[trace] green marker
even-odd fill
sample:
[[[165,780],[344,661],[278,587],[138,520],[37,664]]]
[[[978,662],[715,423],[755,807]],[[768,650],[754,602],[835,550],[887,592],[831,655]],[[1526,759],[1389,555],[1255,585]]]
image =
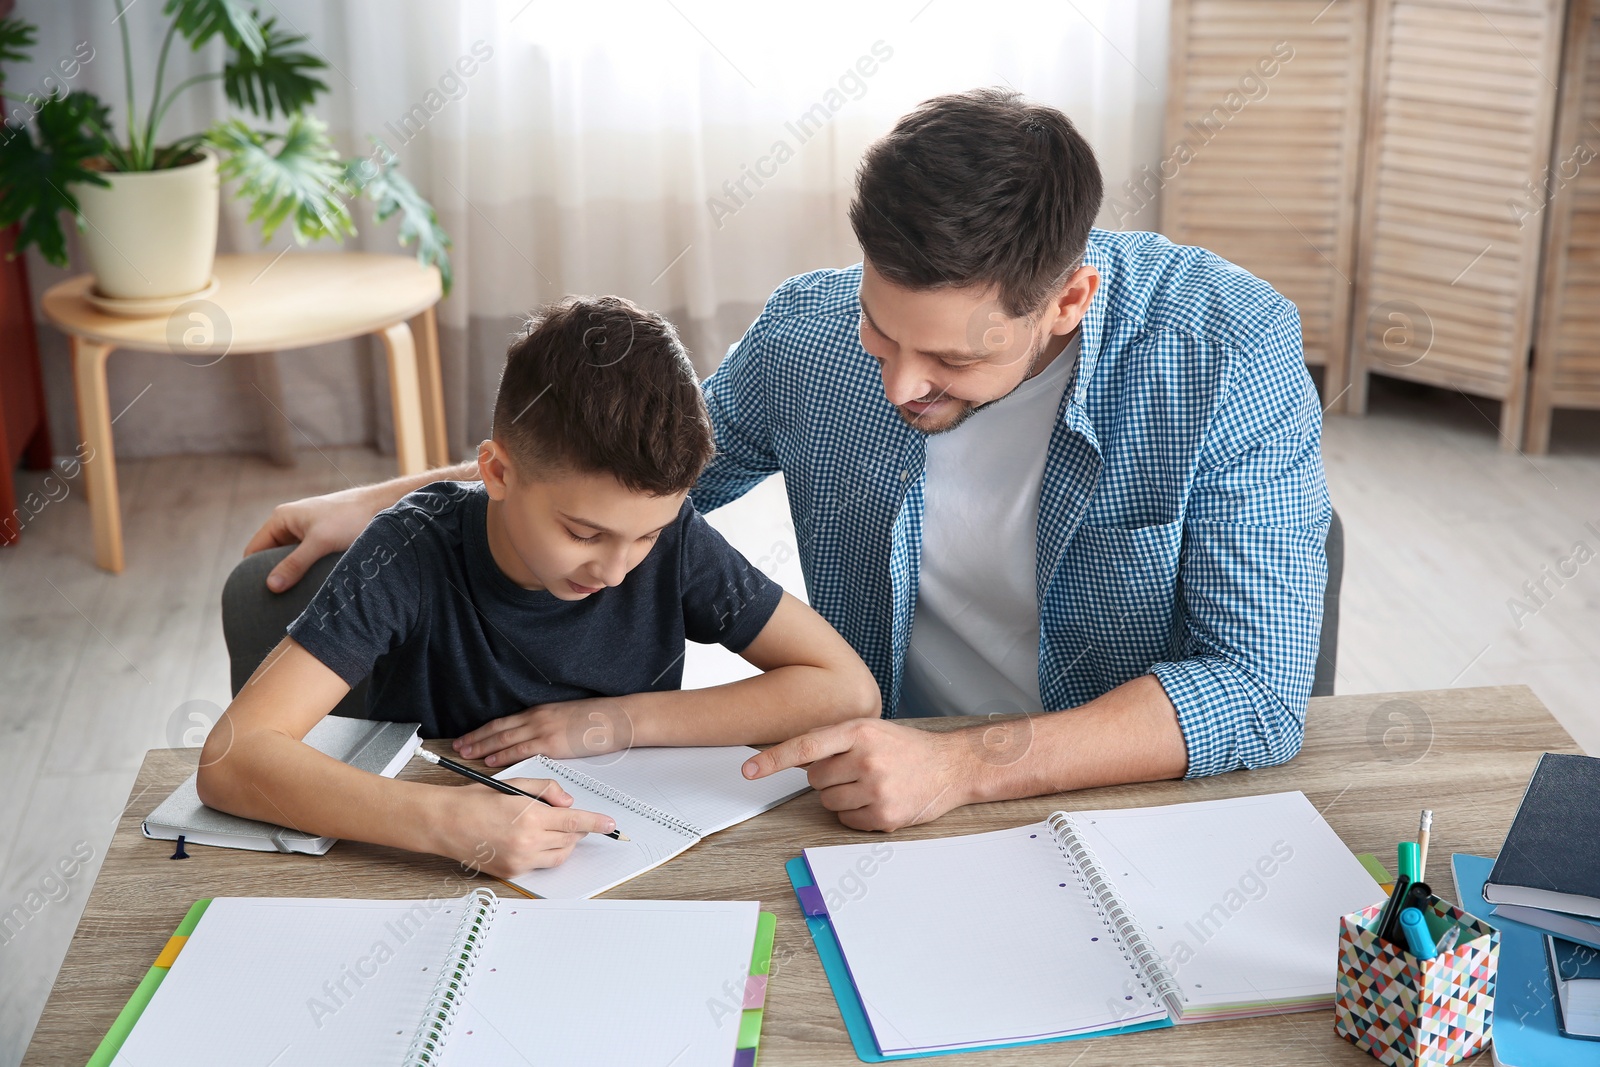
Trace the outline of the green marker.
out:
[[[1419,879],[1419,852],[1417,843],[1412,841],[1401,841],[1398,846],[1398,866],[1400,874],[1408,876],[1413,882]]]

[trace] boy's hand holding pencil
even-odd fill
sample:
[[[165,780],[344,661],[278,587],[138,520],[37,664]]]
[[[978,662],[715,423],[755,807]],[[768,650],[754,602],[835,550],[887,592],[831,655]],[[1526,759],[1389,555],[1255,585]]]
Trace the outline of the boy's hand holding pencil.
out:
[[[495,780],[420,748],[417,756],[472,779],[468,785],[450,791],[435,832],[442,837],[430,851],[451,856],[473,868],[496,877],[511,878],[535,869],[560,865],[584,836],[592,832],[624,840],[611,817],[573,808],[573,798],[554,781],[526,778]]]

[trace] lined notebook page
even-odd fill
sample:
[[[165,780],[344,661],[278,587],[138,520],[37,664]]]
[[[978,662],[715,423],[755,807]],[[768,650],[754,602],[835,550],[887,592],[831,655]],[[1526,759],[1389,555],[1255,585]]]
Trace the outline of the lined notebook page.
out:
[[[284,898],[217,898],[209,906],[113,1062],[126,1067],[267,1063],[342,1067],[354,1063],[400,1063],[415,1034],[456,931],[463,905],[460,901],[349,901]]]
[[[558,779],[574,800],[574,807],[614,817],[617,828],[630,839],[620,842],[599,834],[585,835],[560,866],[534,870],[507,881],[543,898],[572,900],[590,898],[661,864],[695,844],[697,839],[642,815],[568,780]],[[498,777],[552,778],[549,769],[534,759],[517,764]]]
[[[1384,893],[1302,793],[1291,792],[1158,807],[1071,813],[1071,819],[1181,988],[1186,1019],[1209,1014],[1259,1014],[1262,1007],[1315,1007],[1330,1004],[1335,990],[1339,917],[1381,900]]]
[[[570,768],[709,833],[751,818],[809,788],[804,771],[793,769],[756,781],[744,780],[739,767],[757,750],[741,747],[639,748],[602,756],[548,762]],[[561,866],[533,871],[509,881],[527,891],[549,899],[580,899],[595,896],[660,864],[686,850],[698,840],[556,773],[537,757],[517,763],[495,777],[554,778],[571,794],[577,807],[612,816],[629,841],[619,842],[593,833],[580,842]]]
[[[487,941],[469,982],[465,1003],[450,1029],[440,1067],[499,1067],[522,1064],[630,1064],[681,1067],[729,1067],[733,1062],[744,989],[750,966],[759,906],[751,902],[601,901],[520,901],[502,897]]]
[[[636,748],[612,754],[551,762],[580,771],[696,827],[707,834],[732,826],[763,812],[809,789],[806,772],[795,767],[753,782],[742,777],[741,766],[758,751],[745,746]]]
[[[804,850],[816,884],[828,904],[832,924],[882,1053],[927,1052],[1065,1035],[1164,1017],[1095,910],[1047,826],[1042,824],[956,838],[823,847]]]

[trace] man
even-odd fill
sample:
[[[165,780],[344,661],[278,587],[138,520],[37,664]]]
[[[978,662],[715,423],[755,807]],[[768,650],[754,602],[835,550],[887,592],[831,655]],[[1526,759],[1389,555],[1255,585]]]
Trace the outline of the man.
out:
[[[1092,231],[1103,188],[1093,153],[1063,114],[995,89],[927,100],[866,152],[849,213],[865,262],[787,280],[704,387],[719,452],[691,495],[702,512],[733,500],[773,472],[783,471],[812,604],[854,647],[877,677],[887,718],[822,727],[773,747],[746,764],[752,777],[803,764],[826,805],[851,827],[888,830],[932,819],[960,804],[1282,763],[1298,753],[1319,635],[1330,510],[1320,457],[1320,405],[1303,363],[1297,309],[1261,281],[1204,250],[1175,246],[1154,234]],[[282,589],[323,553],[347,546],[374,512],[422,483],[471,473],[460,468],[281,506],[246,549],[302,542],[272,576]],[[952,732],[916,731],[889,718],[947,714],[993,715],[993,722]]]

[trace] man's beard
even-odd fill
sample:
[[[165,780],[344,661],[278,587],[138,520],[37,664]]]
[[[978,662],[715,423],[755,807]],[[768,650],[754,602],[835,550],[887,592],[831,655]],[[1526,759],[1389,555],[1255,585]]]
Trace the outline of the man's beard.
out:
[[[1041,341],[1034,346],[1029,358],[1028,366],[1023,377],[1012,389],[1002,396],[980,404],[973,404],[967,400],[956,400],[965,407],[946,425],[934,427],[925,426],[922,422],[923,415],[911,415],[898,405],[895,410],[907,424],[929,437],[950,432],[960,426],[978,412],[986,409],[1004,400],[1012,394],[1034,375],[1035,369],[1046,346],[1047,341]]]

